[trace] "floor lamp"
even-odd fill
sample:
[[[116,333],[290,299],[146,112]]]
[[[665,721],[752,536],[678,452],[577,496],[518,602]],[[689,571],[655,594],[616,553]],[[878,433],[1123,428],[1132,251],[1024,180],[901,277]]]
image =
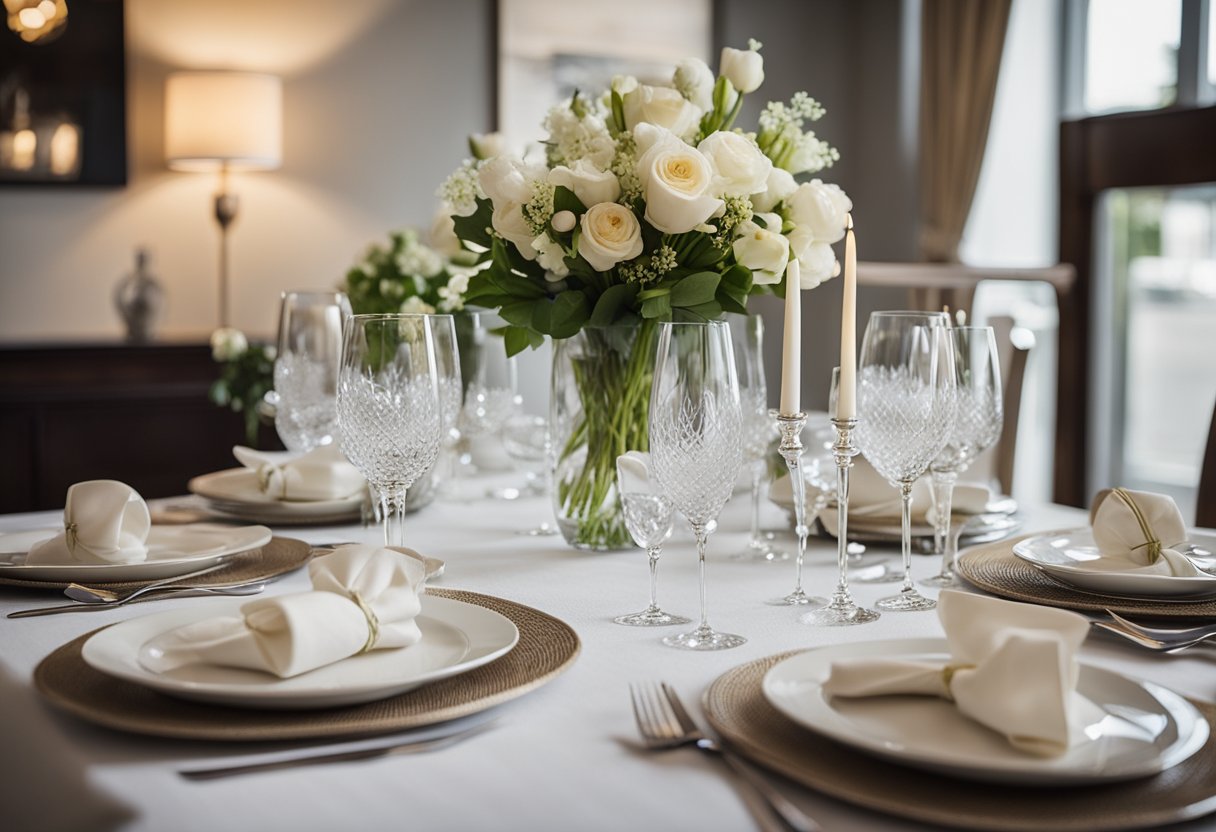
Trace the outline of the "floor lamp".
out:
[[[222,71],[185,71],[171,74],[166,81],[165,122],[165,149],[167,164],[173,170],[219,172],[219,188],[214,198],[214,215],[220,229],[218,318],[220,327],[229,326],[229,276],[228,231],[237,215],[239,203],[237,195],[229,191],[229,171],[266,170],[278,168],[281,158],[281,131],[282,94],[280,78],[264,74]]]

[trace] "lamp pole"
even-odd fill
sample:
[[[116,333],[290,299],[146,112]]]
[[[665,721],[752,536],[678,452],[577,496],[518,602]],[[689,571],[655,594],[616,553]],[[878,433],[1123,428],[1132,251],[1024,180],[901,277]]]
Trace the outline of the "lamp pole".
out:
[[[229,292],[228,288],[229,274],[228,229],[237,216],[239,205],[238,195],[228,192],[228,165],[226,161],[220,168],[219,179],[219,189],[214,198],[214,215],[220,227],[218,316],[220,327],[229,326]]]

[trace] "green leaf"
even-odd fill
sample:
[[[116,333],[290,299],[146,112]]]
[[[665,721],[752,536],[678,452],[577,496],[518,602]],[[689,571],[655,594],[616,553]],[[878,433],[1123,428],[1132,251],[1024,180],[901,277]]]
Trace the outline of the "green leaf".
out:
[[[522,327],[531,327],[533,323],[535,301],[515,301],[502,305],[498,314],[509,323]]]
[[[627,284],[617,284],[608,287],[600,296],[596,302],[588,323],[592,326],[607,326],[613,323],[620,315],[621,310],[627,306],[634,296],[635,290],[634,286]]]
[[[615,127],[615,133],[621,133],[625,131],[626,127],[626,121],[624,116],[622,96],[614,89],[611,94],[611,108],[612,120]]]
[[[559,185],[554,188],[554,213],[566,210],[578,215],[585,213],[587,208],[572,191],[564,186]]]
[[[553,337],[558,339],[571,337],[578,332],[589,319],[591,311],[587,296],[581,292],[574,290],[566,290],[555,297],[550,310],[550,319],[549,334]]]
[[[671,289],[670,302],[672,307],[689,307],[713,301],[721,276],[714,272],[700,272],[682,279]]]
[[[491,226],[492,218],[492,206],[490,200],[478,199],[477,204],[477,209],[472,215],[465,217],[456,215],[452,217],[456,235],[460,240],[473,243],[488,249],[491,245],[491,235],[485,230]]]
[[[714,300],[709,302],[681,308],[676,311],[680,317],[687,317],[693,321],[713,320],[719,318],[723,311],[722,306]]]
[[[657,318],[664,319],[668,318],[671,314],[672,310],[671,297],[669,294],[659,296],[650,298],[643,302],[641,310],[642,317],[648,319],[653,319]]]
[[[503,337],[506,351],[508,357],[518,354],[533,343],[530,331],[524,327],[516,326],[510,326],[505,329]],[[540,341],[543,342],[543,336]]]
[[[740,301],[734,297],[720,293],[716,299],[723,311],[735,313],[743,315],[747,315],[747,308],[744,301]]]

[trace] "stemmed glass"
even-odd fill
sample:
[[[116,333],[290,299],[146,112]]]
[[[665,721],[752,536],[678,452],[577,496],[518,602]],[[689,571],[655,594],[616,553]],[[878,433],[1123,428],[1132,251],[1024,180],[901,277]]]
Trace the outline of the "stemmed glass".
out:
[[[334,441],[337,427],[335,404],[343,321],[351,315],[351,307],[346,295],[340,292],[291,291],[282,293],[276,356],[274,364],[274,397],[276,430],[288,451],[306,452]]]
[[[550,461],[551,443],[547,418],[530,414],[520,413],[507,418],[502,427],[501,432],[504,449],[508,457],[525,478],[523,489],[515,488],[503,489],[504,494],[513,492],[513,498],[527,495],[546,496],[550,493],[551,474],[552,466]],[[544,521],[537,525],[517,533],[533,536],[550,536],[561,533],[555,524]]]
[[[631,470],[631,466],[641,465],[640,460],[632,460],[624,457],[617,460],[617,481],[625,525],[635,544],[647,550],[650,575],[650,604],[644,611],[614,618],[615,623],[630,626],[664,626],[690,623],[690,619],[663,611],[657,604],[657,570],[662,544],[672,534],[674,507],[668,498],[656,492],[648,476],[643,477],[640,472]]]
[[[767,391],[762,352],[763,332],[763,319],[757,315],[732,315],[728,318],[739,385],[744,461],[751,470],[751,529],[749,541],[733,558],[769,562],[787,559],[788,554],[777,549],[760,531],[760,502],[767,474],[767,456],[777,432],[767,404]]]
[[[951,534],[953,490],[959,474],[967,470],[978,455],[993,445],[1000,436],[1004,416],[1000,367],[994,332],[991,327],[954,326],[947,331],[954,356],[956,384],[956,417],[945,446],[930,465],[935,513],[935,552],[943,557],[940,574],[920,581],[922,585],[941,588],[957,584],[953,570],[959,536]]]
[[[901,491],[903,581],[899,594],[876,601],[878,608],[895,612],[934,609],[936,603],[917,592],[911,580],[911,495],[913,484],[944,447],[954,421],[955,376],[953,356],[948,335],[948,320],[943,313],[877,312],[871,315],[863,340],[859,359],[857,444],[875,469]]]
[[[408,488],[437,461],[443,426],[443,408],[440,391],[440,361],[436,344],[436,320],[430,315],[353,315],[345,326],[337,393],[337,410],[343,454],[363,473],[379,500],[383,519],[385,546],[404,546],[405,495]]]
[[[741,636],[714,631],[707,622],[705,549],[709,535],[716,527],[716,518],[730,497],[742,461],[741,420],[738,385],[728,325],[720,320],[701,323],[662,323],[660,327],[650,405],[649,433],[652,473],[659,489],[688,520],[696,538],[699,565],[700,623],[694,630],[662,639],[665,645],[693,650],[716,650],[737,647],[747,641]]]

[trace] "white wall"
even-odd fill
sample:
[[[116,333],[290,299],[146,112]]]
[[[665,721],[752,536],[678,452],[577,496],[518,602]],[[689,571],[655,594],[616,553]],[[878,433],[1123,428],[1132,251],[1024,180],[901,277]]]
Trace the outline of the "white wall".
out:
[[[153,251],[152,267],[167,289],[168,307],[158,333],[169,340],[204,337],[216,324],[217,229],[210,213],[215,180],[207,175],[169,172],[162,161],[163,78],[178,68],[257,69],[284,77],[284,162],[279,171],[234,176],[243,206],[232,232],[232,324],[259,336],[271,333],[277,319],[277,297],[283,289],[333,286],[367,243],[404,224],[429,226],[436,187],[466,153],[465,134],[490,129],[490,0],[258,0],[127,0],[128,146],[132,172],[125,190],[0,189],[0,341],[110,340],[123,333],[111,300],[112,287],[130,267],[134,247],[147,244]]]

